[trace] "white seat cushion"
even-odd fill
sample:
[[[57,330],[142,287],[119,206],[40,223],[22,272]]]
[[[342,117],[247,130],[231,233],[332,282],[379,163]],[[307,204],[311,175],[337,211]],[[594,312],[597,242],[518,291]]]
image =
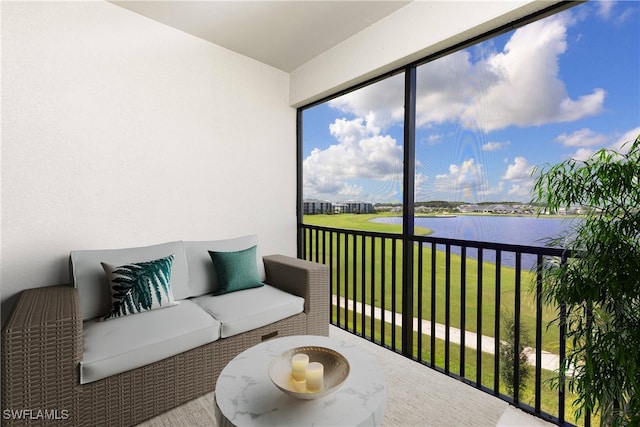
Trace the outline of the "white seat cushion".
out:
[[[188,300],[182,300],[179,305],[110,320],[103,323],[97,319],[84,322],[84,348],[83,359],[80,365],[80,383],[84,384],[149,364],[217,340],[220,336],[220,323],[196,304]]]
[[[205,295],[191,300],[197,303],[221,323],[221,337],[225,338],[264,326],[302,312],[304,308],[304,299],[268,285],[262,287],[243,290],[216,296]]]

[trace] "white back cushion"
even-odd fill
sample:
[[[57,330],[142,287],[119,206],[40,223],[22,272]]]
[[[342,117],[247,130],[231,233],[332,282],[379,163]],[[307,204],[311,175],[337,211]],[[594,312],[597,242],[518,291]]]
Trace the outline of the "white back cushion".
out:
[[[208,251],[230,252],[243,250],[254,246],[258,246],[256,252],[256,259],[260,280],[264,281],[266,277],[262,256],[259,249],[258,240],[257,235],[249,235],[236,238],[223,240],[199,241],[184,241],[184,247],[187,263],[189,282],[189,296],[193,297],[212,293],[218,288],[218,284],[216,274],[213,263]]]
[[[78,289],[83,320],[88,320],[105,314],[111,309],[111,293],[104,270],[101,264],[103,262],[110,264],[121,265],[135,262],[148,261],[174,255],[171,272],[170,284],[175,300],[186,299],[189,295],[187,266],[182,242],[177,241],[150,246],[130,248],[95,250],[84,250],[72,251],[70,255],[70,273],[73,286]]]

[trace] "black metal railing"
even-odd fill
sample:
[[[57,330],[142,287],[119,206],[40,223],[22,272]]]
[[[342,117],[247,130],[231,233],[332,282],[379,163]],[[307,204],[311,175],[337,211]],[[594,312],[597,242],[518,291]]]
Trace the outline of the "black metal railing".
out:
[[[330,266],[331,306],[331,323],[335,325],[502,399],[532,414],[559,425],[569,425],[565,411],[575,398],[567,394],[563,382],[553,388],[549,381],[565,358],[565,331],[562,322],[548,326],[551,319],[557,316],[557,308],[547,307],[541,302],[543,262],[553,257],[566,263],[566,251],[558,248],[536,247],[419,236],[348,230],[299,224],[299,255],[303,258]],[[499,356],[508,337],[512,337],[511,345],[518,350],[526,343],[529,363],[521,368],[517,351],[512,361]],[[513,334],[506,334],[504,321],[512,319]],[[504,373],[501,368],[511,364],[511,373]],[[580,420],[586,425],[590,424],[589,414]]]

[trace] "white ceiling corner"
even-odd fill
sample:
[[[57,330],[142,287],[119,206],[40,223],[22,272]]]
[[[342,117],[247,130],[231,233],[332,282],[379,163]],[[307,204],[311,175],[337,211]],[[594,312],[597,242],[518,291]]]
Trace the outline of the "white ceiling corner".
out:
[[[223,1],[159,0],[131,1],[111,1],[111,2],[139,14],[282,70],[290,72],[315,57],[411,2],[396,0],[263,0],[259,1],[247,0]]]

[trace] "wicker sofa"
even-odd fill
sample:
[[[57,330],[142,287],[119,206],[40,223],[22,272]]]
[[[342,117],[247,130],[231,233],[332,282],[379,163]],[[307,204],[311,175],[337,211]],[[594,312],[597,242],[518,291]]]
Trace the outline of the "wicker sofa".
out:
[[[236,251],[258,242],[254,235],[236,239],[202,242],[172,242],[151,247],[101,251],[73,251],[70,258],[72,285],[29,289],[22,292],[2,332],[2,425],[24,425],[131,426],[214,390],[219,373],[228,361],[247,348],[269,338],[291,335],[328,335],[329,315],[328,270],[326,266],[282,255],[260,256],[257,251],[257,263],[266,286],[227,294],[218,320],[216,308],[206,307],[209,302],[225,296],[210,296],[211,281],[215,282],[215,272],[205,249]],[[94,315],[104,308],[104,286],[96,286],[100,264],[94,261],[122,262],[123,256],[139,262],[168,249],[184,255],[185,266],[174,261],[170,280],[187,280],[186,290],[176,291],[177,308],[171,307],[100,322]],[[180,315],[182,309],[204,322],[214,322],[215,328],[203,327],[187,339],[179,336],[163,348],[143,337],[150,331],[161,329],[168,316]],[[262,315],[260,309],[270,310],[271,300],[263,292],[283,296],[290,308]],[[114,350],[121,337],[112,334],[129,335],[121,339],[136,347],[140,340],[142,348]],[[300,312],[293,314],[289,310],[300,303]],[[194,318],[187,318],[187,324],[194,324]],[[106,350],[107,356],[94,354]],[[103,270],[100,280],[106,283]],[[168,347],[175,353],[167,356]]]

